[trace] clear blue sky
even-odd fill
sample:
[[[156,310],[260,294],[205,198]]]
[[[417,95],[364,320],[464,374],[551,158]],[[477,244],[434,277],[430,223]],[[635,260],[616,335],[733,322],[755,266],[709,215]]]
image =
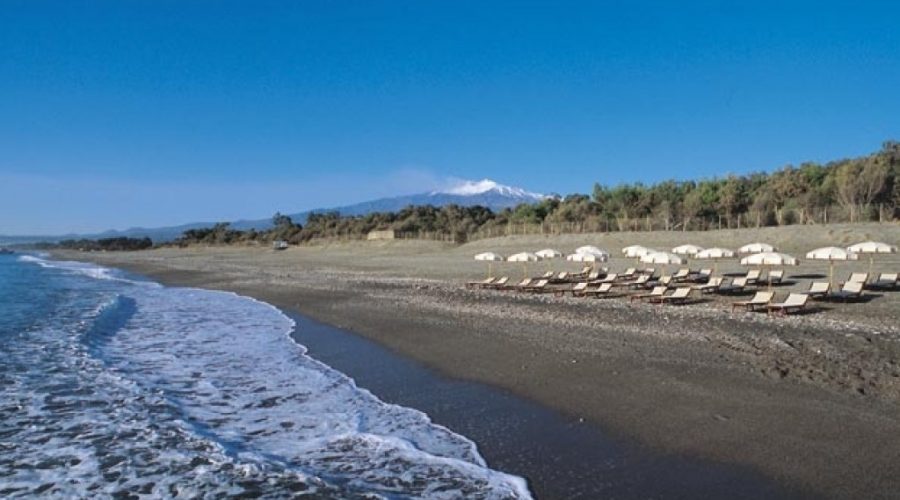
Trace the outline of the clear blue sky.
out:
[[[254,217],[434,189],[454,178],[485,178],[542,192],[589,192],[593,183],[689,178],[771,169],[806,160],[827,160],[873,152],[886,139],[900,139],[900,2],[661,2],[309,1],[5,1],[0,4],[0,234],[54,233]]]

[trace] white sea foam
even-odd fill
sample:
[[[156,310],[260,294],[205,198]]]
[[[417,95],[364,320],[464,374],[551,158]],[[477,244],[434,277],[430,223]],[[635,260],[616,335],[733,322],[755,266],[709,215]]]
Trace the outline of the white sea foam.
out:
[[[343,497],[368,494],[397,498],[530,498],[523,479],[490,469],[470,440],[434,423],[423,412],[383,402],[343,374],[308,356],[305,348],[289,338],[295,323],[271,305],[229,293],[192,289],[137,286],[103,267],[25,258],[21,260],[97,278],[110,284],[72,321],[82,325],[76,344],[65,340],[69,334],[48,327],[29,339],[39,341],[43,354],[74,369],[45,374],[41,391],[69,387],[54,399],[64,405],[40,403],[32,395],[0,411],[7,424],[51,421],[59,415],[72,436],[42,430],[21,431],[17,438],[37,445],[31,450],[40,460],[18,455],[11,460],[31,461],[30,472],[18,471],[9,484],[21,485],[54,484],[53,494],[83,496],[91,486],[111,494],[124,489],[171,497],[176,488],[182,494],[222,494],[246,492],[247,483],[285,486],[286,491],[313,491],[320,495]],[[11,377],[18,385],[1,402],[29,392],[26,386],[36,380],[13,371]],[[75,463],[68,471],[38,468],[40,462]],[[16,348],[24,367],[27,347],[24,342]],[[128,457],[111,464],[107,456]],[[47,370],[36,364],[24,370]]]
[[[130,283],[139,283],[154,286],[159,286],[158,284],[147,281],[137,281],[126,278],[121,271],[90,263],[74,261],[65,261],[49,260],[48,258],[37,255],[24,255],[17,257],[20,262],[33,263],[41,266],[47,268],[59,269],[70,273],[79,274],[97,279],[119,281]]]

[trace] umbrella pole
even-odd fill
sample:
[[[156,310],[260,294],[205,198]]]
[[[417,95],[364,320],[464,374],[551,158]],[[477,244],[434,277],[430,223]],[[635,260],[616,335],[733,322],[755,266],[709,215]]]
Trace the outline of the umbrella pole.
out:
[[[874,258],[873,254],[870,254],[870,261],[869,272],[869,276],[871,277],[873,269],[873,262]]]
[[[489,261],[488,266],[488,273],[487,278],[491,278],[493,274],[492,271],[492,262]]]
[[[833,280],[834,272],[834,262],[835,261],[831,260],[829,262],[830,266],[829,281],[829,286],[832,291],[834,288],[834,278]]]

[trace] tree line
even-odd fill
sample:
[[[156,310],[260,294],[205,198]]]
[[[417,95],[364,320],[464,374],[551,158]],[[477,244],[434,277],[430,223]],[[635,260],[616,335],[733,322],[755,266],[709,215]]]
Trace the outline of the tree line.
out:
[[[92,239],[68,239],[53,243],[49,242],[37,243],[29,246],[42,250],[60,249],[86,251],[129,251],[144,250],[153,247],[153,243],[151,239],[147,237],[143,238],[115,237],[114,238]]]
[[[319,239],[363,239],[370,231],[390,229],[400,236],[425,237],[435,235],[461,242],[475,237],[511,234],[522,228],[540,228],[541,232],[570,232],[648,230],[688,230],[818,223],[900,219],[900,142],[888,141],[874,154],[820,164],[812,162],[782,168],[771,173],[755,173],[685,181],[669,180],[651,184],[637,182],[610,186],[594,183],[592,193],[550,197],[541,201],[495,212],[482,206],[410,206],[396,212],[384,212],[358,216],[343,216],[336,212],[312,213],[304,225],[296,224],[287,216],[275,214],[273,228],[266,231],[237,231],[222,223],[209,228],[186,231],[176,244],[224,244],[284,240],[295,245]]]

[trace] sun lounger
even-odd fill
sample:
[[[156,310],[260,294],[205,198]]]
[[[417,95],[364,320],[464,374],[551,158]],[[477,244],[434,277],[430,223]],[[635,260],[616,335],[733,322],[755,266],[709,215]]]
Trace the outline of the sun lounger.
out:
[[[638,276],[635,280],[628,282],[624,282],[620,285],[627,286],[633,288],[641,288],[647,285],[650,281],[650,275],[645,274]]]
[[[723,281],[723,277],[711,277],[706,284],[694,285],[693,288],[701,291],[701,293],[712,293],[717,292]]]
[[[548,291],[555,291],[552,289],[550,289],[546,286],[549,284],[549,280],[545,279],[541,279],[533,282],[527,285],[519,287],[521,291],[532,293],[540,293]]]
[[[474,281],[470,281],[466,283],[466,288],[481,288],[492,283],[497,279],[493,277],[490,277],[483,280]]]
[[[692,287],[685,286],[676,288],[671,294],[658,297],[650,297],[648,300],[653,303],[666,304],[670,303],[673,304],[682,304],[688,300],[692,291]]]
[[[747,272],[745,279],[745,285],[754,285],[758,284],[761,276],[761,270],[755,269]]]
[[[767,313],[772,314],[779,314],[784,315],[794,313],[804,309],[809,299],[809,295],[802,293],[790,293],[784,302],[767,304]]]
[[[656,282],[655,284],[668,286],[674,281],[674,277],[673,276],[665,275],[666,276],[661,276]]]
[[[585,295],[585,291],[587,290],[589,285],[588,282],[579,282],[574,285],[570,290],[573,297],[582,297]]]
[[[652,277],[655,274],[656,270],[655,268],[646,268],[640,271],[640,272],[646,275],[648,275]]]
[[[898,280],[898,273],[881,273],[876,280],[868,285],[870,288],[881,289],[896,289],[900,284],[900,280]]]
[[[552,279],[555,273],[552,271],[548,271],[543,274],[533,279]]]
[[[607,283],[611,283],[617,280],[618,278],[618,274],[614,273],[610,273],[605,276],[605,277],[601,279],[596,281],[596,283],[602,284]]]
[[[712,276],[712,269],[702,269],[694,276],[693,280],[699,282],[707,282]]]
[[[486,289],[500,289],[508,285],[509,280],[509,276],[504,276],[488,284],[482,285],[481,284],[481,288]]]
[[[774,292],[766,291],[758,291],[750,300],[744,301],[740,301],[732,303],[732,313],[737,308],[741,307],[748,311],[753,311],[758,307],[765,307],[771,302],[774,297]]]
[[[784,275],[784,270],[772,270],[768,272],[767,282],[773,284],[779,284],[783,281]]]
[[[631,302],[638,300],[651,299],[655,297],[659,297],[664,295],[667,289],[667,286],[657,286],[650,291],[652,292],[633,295],[629,298]]]
[[[502,286],[498,289],[507,291],[514,290],[518,290],[531,284],[535,281],[531,278],[526,278],[515,284],[510,285],[508,284]]]
[[[809,288],[805,294],[811,298],[816,299],[824,298],[828,296],[830,289],[830,283],[826,282],[811,282]]]
[[[619,278],[622,279],[629,279],[634,277],[637,272],[636,268],[631,267],[627,269],[622,273],[619,274]]]
[[[864,283],[859,281],[848,281],[842,285],[841,289],[829,295],[829,298],[845,301],[859,299],[862,295]]]
[[[584,296],[590,296],[596,298],[608,297],[611,296],[612,284],[610,283],[603,283],[597,288],[593,289],[589,288],[584,292]]]
[[[586,276],[586,280],[590,282],[591,281],[595,281],[599,279],[601,274],[600,271],[592,271]]]
[[[747,284],[746,277],[739,277],[734,279],[729,283],[720,285],[716,291],[718,292],[716,293],[734,294],[742,293],[745,289]]]
[[[859,282],[865,284],[868,280],[869,276],[868,273],[860,272],[851,273],[849,279],[844,283],[853,282]]]
[[[572,277],[571,273],[570,273],[566,271],[562,271],[556,276],[552,278],[551,278],[554,283],[563,283],[568,282],[571,277]]]
[[[690,276],[690,268],[682,268],[677,271],[673,276],[672,274],[672,280],[678,282],[687,280]]]

